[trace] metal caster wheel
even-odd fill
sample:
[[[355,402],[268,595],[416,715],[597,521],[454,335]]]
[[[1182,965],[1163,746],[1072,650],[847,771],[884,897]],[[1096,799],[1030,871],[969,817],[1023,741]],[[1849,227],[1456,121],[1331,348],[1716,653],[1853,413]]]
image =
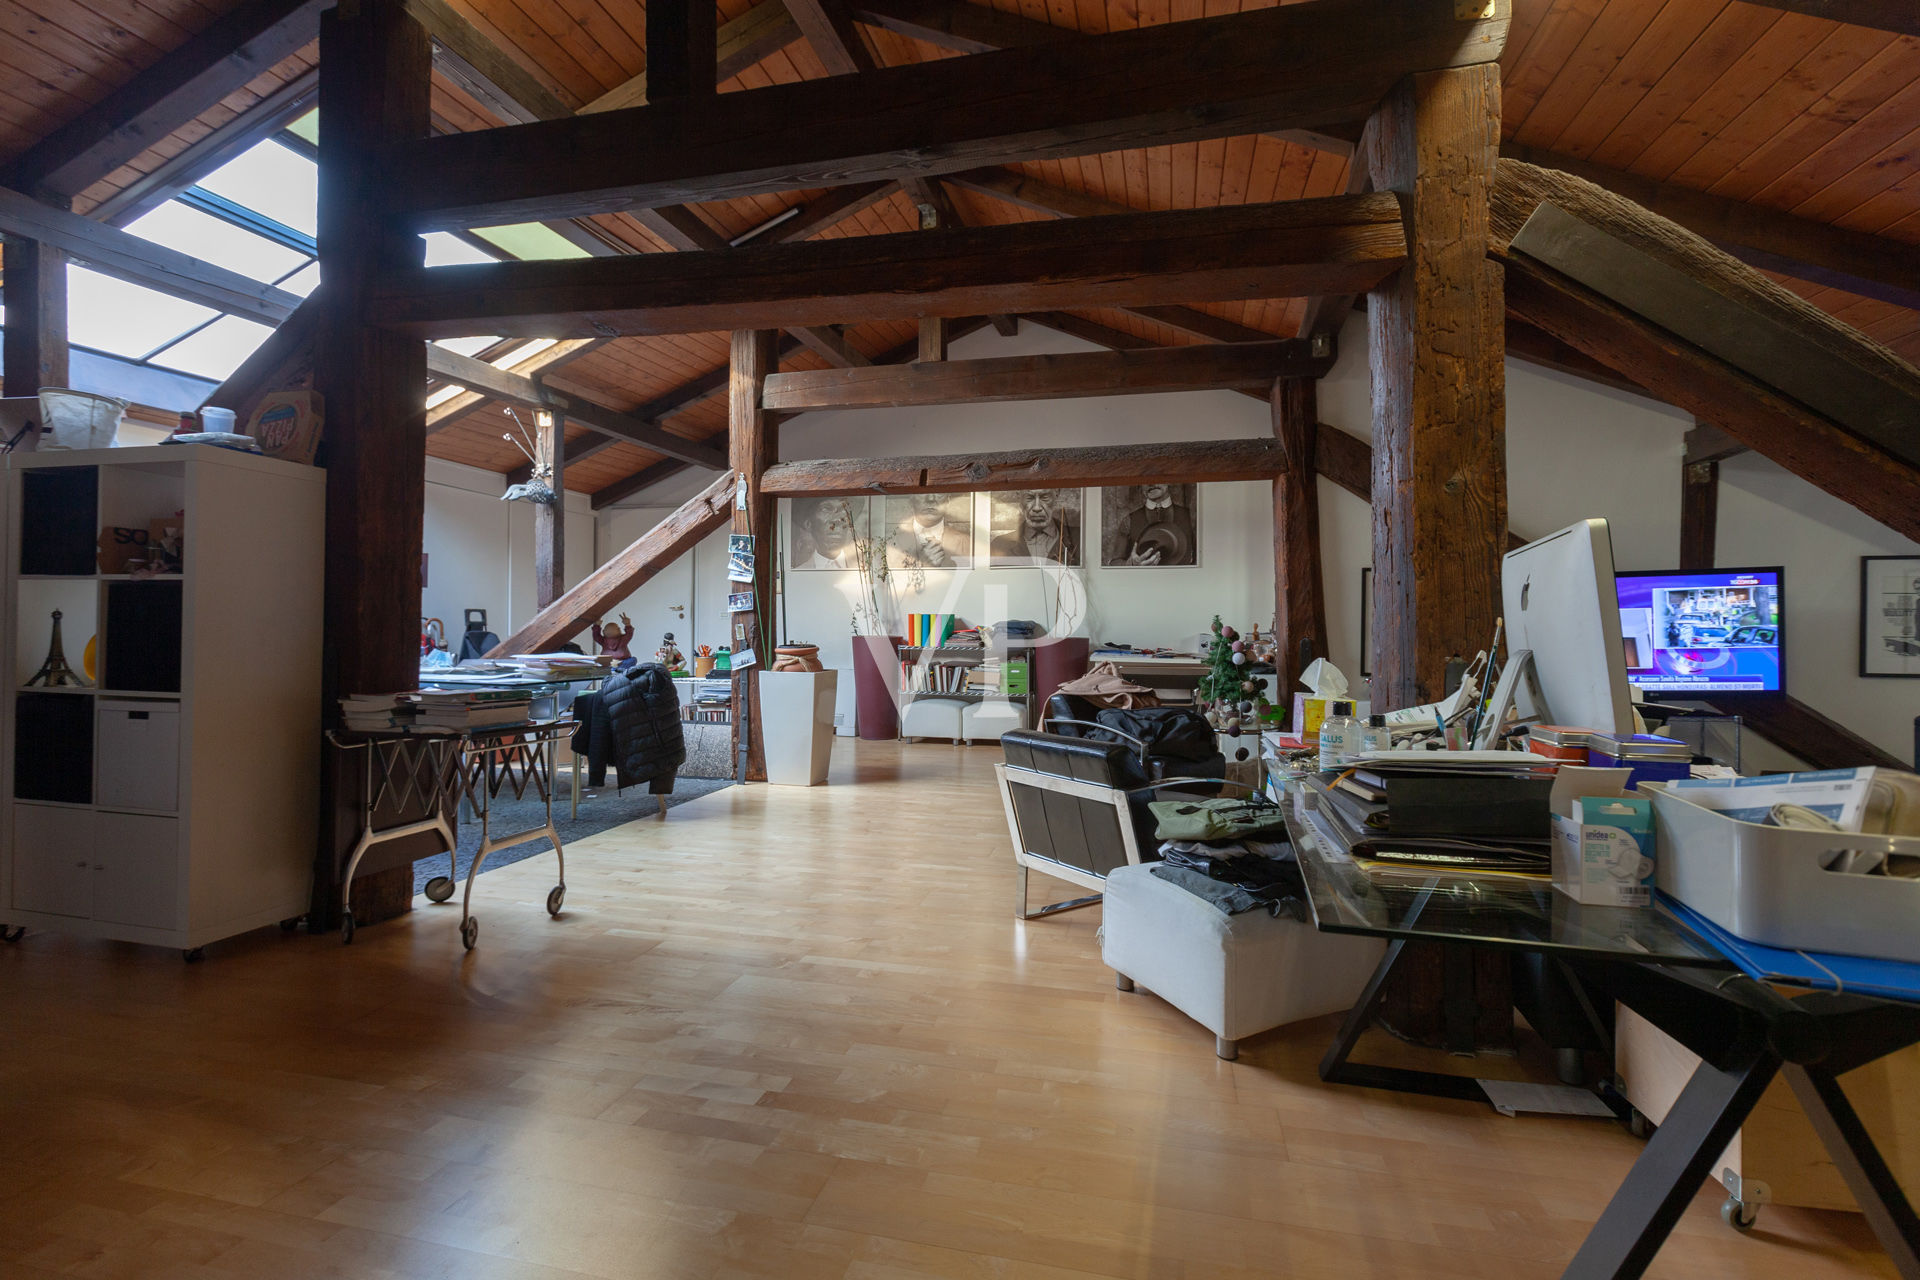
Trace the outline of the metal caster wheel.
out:
[[[340,926],[342,945],[352,945],[356,928],[356,923],[352,911],[343,912]]]
[[[204,948],[196,947],[182,951],[183,961],[188,964],[200,963],[204,958]]]
[[[279,927],[282,932],[291,934],[297,930],[306,917],[297,916],[284,919],[279,922]]]
[[[566,890],[564,884],[553,887],[546,900],[546,907],[551,917],[557,917],[561,912],[564,903]]]
[[[1720,1212],[1723,1221],[1732,1228],[1743,1233],[1750,1231],[1756,1223],[1760,1205],[1756,1203],[1749,1203],[1728,1197],[1723,1203]]]
[[[1627,1122],[1630,1133],[1636,1138],[1644,1140],[1650,1136],[1653,1127],[1646,1116],[1635,1108],[1630,1114]]]
[[[460,933],[464,948],[469,951],[473,950],[477,942],[479,927],[477,917],[470,916],[461,924]]]
[[[422,891],[430,901],[437,903],[447,902],[453,895],[456,887],[453,878],[445,876],[438,876],[429,880]]]
[[[10,943],[18,943],[27,931],[24,925],[10,928],[0,923],[0,942]]]

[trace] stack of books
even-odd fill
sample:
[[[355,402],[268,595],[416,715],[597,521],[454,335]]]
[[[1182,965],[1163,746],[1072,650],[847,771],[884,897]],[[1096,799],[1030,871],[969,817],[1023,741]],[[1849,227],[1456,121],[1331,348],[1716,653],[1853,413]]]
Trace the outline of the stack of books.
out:
[[[346,695],[339,699],[345,729],[355,732],[379,732],[412,728],[417,711],[409,694],[379,694],[375,695]]]
[[[426,691],[412,695],[416,706],[415,726],[420,729],[435,731],[455,731],[520,724],[528,721],[531,709],[531,697],[522,690],[474,688],[468,689]]]
[[[1551,872],[1551,797],[1554,761],[1527,753],[1386,751],[1367,757],[1345,770],[1324,775],[1324,801],[1318,809],[1339,834],[1355,861],[1372,875],[1455,873],[1510,875],[1545,880]]]

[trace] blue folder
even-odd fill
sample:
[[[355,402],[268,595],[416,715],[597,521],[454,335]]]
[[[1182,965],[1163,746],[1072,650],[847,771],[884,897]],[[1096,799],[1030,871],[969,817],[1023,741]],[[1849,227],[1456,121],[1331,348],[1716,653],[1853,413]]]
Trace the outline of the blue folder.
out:
[[[1659,895],[1661,903],[1723,953],[1737,967],[1754,979],[1824,990],[1840,990],[1891,999],[1920,1002],[1920,965],[1916,963],[1775,948],[1741,939],[1664,893]]]

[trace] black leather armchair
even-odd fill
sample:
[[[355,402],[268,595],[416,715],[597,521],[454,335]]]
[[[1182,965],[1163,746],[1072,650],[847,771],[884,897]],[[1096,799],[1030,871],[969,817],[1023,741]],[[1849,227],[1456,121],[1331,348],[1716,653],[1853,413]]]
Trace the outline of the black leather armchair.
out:
[[[1124,742],[1134,746],[1144,783],[1174,778],[1216,779],[1225,775],[1227,759],[1217,748],[1217,738],[1201,713],[1191,707],[1169,706],[1123,710],[1103,707],[1079,695],[1056,693],[1048,701],[1044,728],[1061,736],[1107,742]],[[1192,789],[1213,795],[1217,785]],[[1127,726],[1148,731],[1144,734],[1131,731]]]

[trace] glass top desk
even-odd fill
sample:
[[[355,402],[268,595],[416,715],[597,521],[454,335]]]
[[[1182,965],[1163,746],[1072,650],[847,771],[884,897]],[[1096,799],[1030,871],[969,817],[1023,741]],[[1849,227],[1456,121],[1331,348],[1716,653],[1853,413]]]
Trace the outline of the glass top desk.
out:
[[[1700,936],[1662,908],[1595,907],[1574,903],[1545,883],[1491,877],[1409,876],[1404,883],[1378,883],[1351,861],[1332,827],[1295,807],[1299,792],[1318,785],[1311,780],[1289,786],[1284,813],[1317,929],[1387,938],[1387,952],[1319,1065],[1325,1081],[1483,1101],[1486,1095],[1471,1077],[1350,1063],[1348,1056],[1380,1004],[1383,990],[1409,940],[1535,952],[1561,963],[1588,988],[1630,1007],[1700,1057],[1701,1063],[1567,1268],[1565,1280],[1617,1280],[1642,1274],[1774,1077],[1784,1075],[1889,1256],[1906,1280],[1920,1280],[1920,1219],[1845,1095],[1839,1075],[1920,1041],[1920,1006],[1822,990],[1790,998],[1742,974]]]

